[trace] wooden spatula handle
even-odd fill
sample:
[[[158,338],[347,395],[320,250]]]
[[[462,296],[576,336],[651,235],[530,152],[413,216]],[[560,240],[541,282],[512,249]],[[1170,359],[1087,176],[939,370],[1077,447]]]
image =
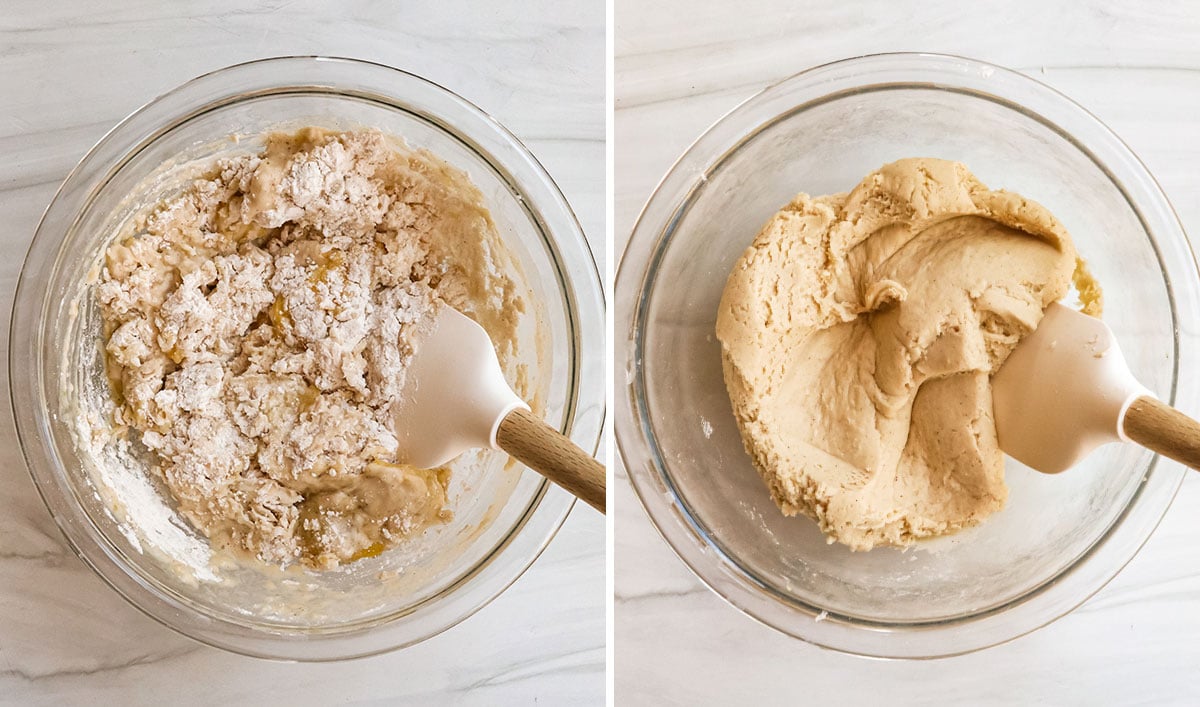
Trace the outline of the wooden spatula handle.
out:
[[[569,439],[524,408],[519,408],[508,414],[501,422],[496,436],[500,448],[604,514],[606,507],[606,493],[605,470],[601,464]]]
[[[1149,396],[1141,396],[1131,403],[1125,415],[1123,425],[1125,433],[1133,442],[1194,469],[1200,469],[1200,423],[1166,404]]]

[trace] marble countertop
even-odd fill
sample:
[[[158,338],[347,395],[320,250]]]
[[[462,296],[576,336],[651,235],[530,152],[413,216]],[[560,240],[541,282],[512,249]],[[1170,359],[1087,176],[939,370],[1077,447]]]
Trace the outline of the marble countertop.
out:
[[[62,179],[95,140],[132,109],[189,78],[231,63],[273,55],[320,54],[351,56],[405,68],[457,91],[492,114],[521,138],[560,184],[587,232],[602,273],[605,265],[605,10],[593,0],[522,3],[502,12],[492,3],[285,2],[281,0],[227,0],[198,4],[110,0],[82,3],[7,0],[0,12],[0,250],[0,348],[7,350],[9,315],[19,266],[38,220]],[[541,558],[510,590],[466,622],[416,647],[379,657],[331,665],[283,664],[245,658],[193,643],[143,616],[102,583],[68,550],[28,477],[18,450],[9,405],[0,405],[0,704],[344,704],[601,704],[605,685],[605,525],[602,516],[580,504]],[[0,383],[7,401],[8,370],[3,366]]]
[[[1200,105],[1200,7],[1188,2],[1109,2],[1050,3],[1034,0],[978,3],[814,0],[804,3],[770,0],[748,3],[618,0],[616,11],[616,199],[614,253],[621,254],[639,209],[676,157],[713,121],[761,88],[811,66],[854,55],[887,51],[936,51],[971,56],[1021,70],[1057,88],[1099,116],[1130,145],[1160,182],[1194,240],[1200,232],[1200,146],[1196,123]],[[618,463],[615,526],[616,699],[621,705],[766,704],[1197,704],[1200,693],[1195,667],[1200,658],[1200,476],[1188,478],[1169,513],[1144,549],[1114,581],[1075,612],[1045,628],[1007,645],[957,658],[916,663],[863,660],[815,648],[752,621],[723,602],[696,579],[654,531]]]

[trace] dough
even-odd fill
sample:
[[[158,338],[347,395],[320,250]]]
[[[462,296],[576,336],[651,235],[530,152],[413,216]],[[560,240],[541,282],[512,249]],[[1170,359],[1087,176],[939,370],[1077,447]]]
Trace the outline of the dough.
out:
[[[746,448],[783,513],[810,515],[830,538],[861,551],[880,545],[900,545],[974,525],[1004,506],[1007,493],[992,414],[990,378],[1022,337],[1038,325],[1046,306],[1067,294],[1078,260],[1067,232],[1045,208],[1016,194],[986,189],[962,164],[934,159],[905,159],[870,174],[850,193],[815,198],[800,194],[769,221],[734,266],[724,290],[717,321],[726,385]],[[1080,292],[1085,293],[1089,311],[1099,311],[1100,293],[1080,266]]]
[[[108,373],[113,384],[115,425],[127,427],[158,457],[158,472],[183,515],[217,547],[242,552],[273,564],[326,568],[379,552],[451,516],[446,504],[447,469],[420,470],[391,463],[396,449],[389,408],[404,383],[413,329],[443,301],[478,320],[493,338],[503,363],[515,353],[518,319],[525,306],[507,269],[510,263],[479,193],[466,176],[427,153],[409,150],[373,131],[338,133],[307,129],[268,137],[264,153],[222,160],[176,195],[144,211],[108,249],[96,291],[104,325]]]

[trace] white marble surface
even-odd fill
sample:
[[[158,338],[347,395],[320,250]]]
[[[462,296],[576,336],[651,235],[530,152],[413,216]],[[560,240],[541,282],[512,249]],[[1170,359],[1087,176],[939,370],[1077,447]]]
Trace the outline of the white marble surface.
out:
[[[321,53],[370,59],[421,74],[457,91],[490,112],[525,141],[563,188],[587,232],[604,272],[605,7],[594,0],[485,3],[294,2],[246,0],[192,3],[145,0],[70,2],[7,0],[0,7],[0,277],[0,348],[7,349],[9,312],[20,262],[39,217],[63,177],[94,141],[127,112],[186,79],[227,64],[271,55]],[[128,606],[69,552],[38,497],[19,457],[8,402],[0,406],[0,703],[9,704],[473,704],[601,704],[605,685],[604,521],[587,507],[577,508],[544,555],[507,593],[463,624],[414,648],[376,658],[321,666],[279,664],[234,656],[181,638]],[[7,402],[7,366],[0,373]]]
[[[1053,3],[1040,0],[964,3],[959,0],[896,1],[724,2],[618,0],[616,16],[616,200],[614,253],[621,253],[638,210],[672,162],[705,127],[754,91],[809,66],[854,55],[884,51],[939,51],[972,56],[1022,70],[1058,88],[1095,113],[1132,146],[1164,187],[1194,240],[1200,236],[1200,43],[1200,5],[1187,2],[1101,2]],[[656,534],[620,469],[616,489],[616,698],[621,705],[771,704],[1196,704],[1200,701],[1200,552],[1200,476],[1189,478],[1160,528],[1137,558],[1109,586],[1067,618],[1014,643],[959,658],[921,663],[871,661],[817,649],[752,622],[705,589]]]

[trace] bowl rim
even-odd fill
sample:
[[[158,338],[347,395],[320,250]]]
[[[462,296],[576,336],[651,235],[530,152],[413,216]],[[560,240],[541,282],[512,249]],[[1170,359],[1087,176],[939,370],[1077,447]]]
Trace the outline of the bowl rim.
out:
[[[616,397],[615,442],[634,490],[657,532],[703,584],[735,608],[771,628],[813,644],[851,654],[883,658],[935,658],[961,654],[1007,642],[1058,619],[1084,602],[1115,576],[1147,541],[1174,497],[1187,471],[1179,464],[1155,457],[1123,511],[1096,543],[1059,574],[1007,603],[967,617],[921,624],[887,624],[838,615],[767,587],[726,553],[675,487],[658,451],[645,396],[645,374],[642,363],[647,305],[656,270],[680,216],[715,169],[745,142],[777,120],[845,95],[900,88],[945,90],[999,103],[1049,127],[1091,159],[1124,195],[1143,226],[1160,261],[1175,324],[1175,353],[1170,400],[1196,400],[1200,387],[1178,377],[1179,361],[1198,351],[1195,339],[1182,334],[1177,324],[1199,315],[1197,262],[1178,218],[1161,188],[1135,154],[1101,121],[1062,93],[1020,73],[978,60],[946,54],[901,52],[858,56],[815,66],[758,91],[717,120],[688,147],[654,189],[638,217],[619,266],[615,286],[617,326],[614,361],[625,362],[626,391]],[[793,100],[788,112],[769,114],[758,109],[785,96]],[[1086,565],[1094,569],[1102,557],[1110,568],[1085,578],[1080,570]],[[1152,502],[1155,510],[1131,523],[1131,511]],[[1171,286],[1174,279],[1192,282],[1191,291]],[[1120,545],[1110,541],[1120,528],[1127,537]],[[1087,132],[1087,146],[1073,135]],[[1125,175],[1128,185],[1113,172]]]
[[[531,221],[537,225],[557,273],[567,317],[570,350],[569,391],[561,430],[594,454],[599,448],[605,420],[604,391],[595,384],[595,350],[603,351],[604,298],[595,258],[576,216],[556,183],[524,144],[492,116],[453,91],[416,74],[380,63],[344,57],[294,55],[260,58],[208,71],[146,102],[110,129],[67,175],[42,215],[19,273],[11,318],[9,355],[10,397],[20,450],[39,495],[74,554],[139,611],[179,633],[205,644],[253,657],[317,662],[358,658],[406,647],[440,634],[476,613],[519,579],[557,533],[574,504],[574,497],[544,479],[505,538],[447,587],[413,606],[337,633],[264,630],[206,615],[147,585],[112,552],[79,505],[65,479],[68,472],[52,447],[47,411],[38,402],[43,379],[39,351],[49,277],[40,283],[32,278],[56,258],[67,229],[50,228],[52,223],[72,224],[97,190],[129,157],[161,135],[207,111],[267,95],[309,90],[345,98],[366,99],[417,116],[466,146],[493,169],[522,203]],[[494,144],[492,151],[480,144],[485,140]]]

